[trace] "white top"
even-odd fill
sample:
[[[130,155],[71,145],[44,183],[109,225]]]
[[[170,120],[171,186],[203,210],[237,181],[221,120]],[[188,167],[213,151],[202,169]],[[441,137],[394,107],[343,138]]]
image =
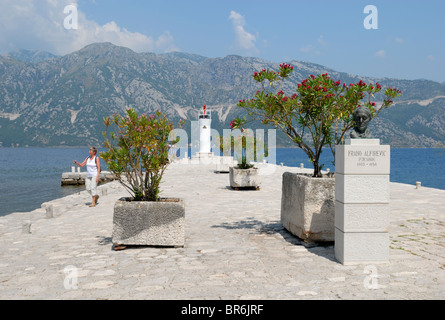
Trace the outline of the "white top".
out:
[[[87,177],[92,177],[97,176],[97,169],[96,160],[96,156],[95,156],[92,158],[88,157],[86,166],[87,168]]]

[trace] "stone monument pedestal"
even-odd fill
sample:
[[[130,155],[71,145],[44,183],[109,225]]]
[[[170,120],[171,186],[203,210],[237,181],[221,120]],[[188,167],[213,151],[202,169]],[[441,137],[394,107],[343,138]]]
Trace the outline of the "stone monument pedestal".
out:
[[[389,201],[390,145],[380,145],[380,139],[347,139],[344,145],[337,145],[335,156],[336,165],[335,182],[335,255],[337,260],[344,264],[389,262]]]

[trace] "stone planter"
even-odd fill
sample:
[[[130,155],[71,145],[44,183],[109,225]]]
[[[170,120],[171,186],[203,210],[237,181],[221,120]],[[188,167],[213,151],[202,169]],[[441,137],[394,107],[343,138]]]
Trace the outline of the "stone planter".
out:
[[[235,167],[230,167],[229,172],[230,186],[236,190],[246,188],[259,189],[260,187],[261,181],[258,168],[242,169]]]
[[[132,245],[155,246],[164,246],[183,247],[185,240],[185,207],[182,199],[168,198],[158,202],[140,201],[131,201],[127,198],[121,198],[116,202],[114,207],[113,228],[113,233],[112,240],[114,245]]]
[[[307,242],[329,242],[334,241],[335,235],[335,179],[330,177],[322,178],[314,178],[309,175],[286,172],[283,174],[282,187],[281,214],[281,223],[288,231]]]

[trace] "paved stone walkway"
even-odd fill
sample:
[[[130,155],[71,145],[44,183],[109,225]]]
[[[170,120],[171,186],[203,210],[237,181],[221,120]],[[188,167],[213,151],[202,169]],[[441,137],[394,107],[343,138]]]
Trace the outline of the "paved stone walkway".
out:
[[[300,172],[304,169],[275,166],[268,168],[275,173],[262,176],[263,182],[260,191],[234,191],[228,187],[229,175],[215,173],[211,165],[189,165],[174,163],[168,169],[163,184],[164,196],[183,197],[186,205],[186,246],[182,248],[135,247],[122,251],[113,251],[111,242],[113,206],[116,199],[128,195],[116,181],[99,187],[101,195],[98,207],[89,208],[90,196],[84,192],[50,202],[54,210],[54,218],[48,219],[44,208],[28,213],[16,213],[0,218],[0,299],[123,299],[200,300],[267,299],[272,300],[297,299],[445,299],[445,191],[427,188],[416,190],[415,186],[391,183],[390,264],[344,266],[335,260],[333,244],[309,247],[282,228],[280,222],[281,176],[284,171]],[[31,234],[23,233],[23,225],[27,220],[31,221]]]

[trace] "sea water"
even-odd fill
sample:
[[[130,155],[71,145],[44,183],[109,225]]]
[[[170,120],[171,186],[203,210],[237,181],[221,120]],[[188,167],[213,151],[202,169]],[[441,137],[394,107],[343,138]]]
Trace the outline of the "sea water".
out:
[[[15,212],[26,212],[34,210],[40,207],[42,203],[59,198],[85,190],[85,186],[61,186],[61,181],[62,173],[67,172],[71,172],[71,167],[75,166],[77,172],[77,165],[72,164],[74,159],[81,163],[89,154],[89,148],[0,148],[0,216]],[[102,160],[102,171],[107,169]]]
[[[61,177],[63,172],[71,172],[74,160],[81,162],[88,156],[88,148],[0,148],[0,216],[9,214],[13,212],[27,212],[40,208],[42,203],[85,190],[85,186],[61,186]],[[445,190],[445,149],[403,149],[391,148],[391,170],[390,181],[414,185],[419,181],[426,187],[436,188]],[[306,169],[313,167],[302,150],[298,148],[278,148],[276,154],[276,164],[294,167],[300,167],[301,162]],[[322,154],[321,161],[324,165],[323,170],[329,169],[334,172],[335,168],[332,162],[333,158],[330,149],[325,149]],[[102,170],[106,171],[106,164],[102,161]]]
[[[391,182],[403,183],[413,185],[420,181],[422,186],[445,190],[445,148],[391,148],[390,179]],[[277,164],[283,164],[287,166],[294,166],[299,167],[301,163],[307,168],[313,168],[306,155],[300,148],[288,148],[286,149],[277,149]],[[330,149],[324,149],[321,155],[320,161],[323,165],[322,171],[328,169],[332,172],[336,171],[333,162],[334,158]]]

